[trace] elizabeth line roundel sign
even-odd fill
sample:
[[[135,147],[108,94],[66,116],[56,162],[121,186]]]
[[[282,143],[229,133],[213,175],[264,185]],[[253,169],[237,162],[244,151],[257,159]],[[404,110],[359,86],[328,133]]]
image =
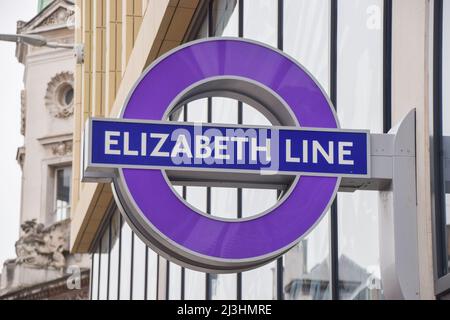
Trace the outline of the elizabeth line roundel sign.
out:
[[[235,272],[256,268],[277,258],[298,243],[320,220],[334,199],[342,177],[367,177],[371,174],[368,154],[370,134],[366,131],[341,130],[332,105],[317,81],[299,64],[280,51],[259,43],[238,38],[212,38],[186,44],[171,51],[152,64],[143,74],[130,94],[118,119],[92,118],[87,122],[84,140],[83,181],[112,181],[114,193],[120,209],[135,232],[154,250],[166,258],[193,269],[211,272]],[[199,212],[182,201],[170,185],[168,172],[196,175],[212,174],[219,179],[233,173],[250,177],[258,175],[261,180],[278,175],[293,177],[289,192],[270,210],[254,217],[234,220],[219,218]],[[165,121],[168,115],[182,105],[197,99],[212,96],[230,97],[253,104],[272,121],[273,126],[216,125]]]

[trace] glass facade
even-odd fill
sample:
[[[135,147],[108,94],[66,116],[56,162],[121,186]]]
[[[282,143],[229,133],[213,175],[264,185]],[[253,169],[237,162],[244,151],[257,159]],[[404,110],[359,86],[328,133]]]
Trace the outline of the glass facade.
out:
[[[255,270],[234,274],[207,274],[187,269],[166,261],[144,245],[123,220],[117,209],[113,210],[92,256],[92,276],[91,299],[288,299],[293,300],[316,299],[383,299],[379,268],[377,202],[378,193],[339,193],[334,212],[330,211],[318,225],[299,244],[278,260]],[[384,128],[383,79],[385,72],[383,66],[383,0],[349,0],[336,2],[332,0],[286,0],[282,1],[264,0],[214,0],[207,8],[195,38],[214,36],[239,36],[263,42],[284,51],[302,64],[316,77],[323,88],[333,97],[342,126],[346,128],[369,129],[373,132],[382,133]],[[253,189],[192,186],[175,186],[177,193],[192,206],[208,214],[228,218],[242,218],[260,213],[274,205],[284,193],[285,189]],[[191,102],[170,117],[171,121],[180,121],[267,125],[271,122],[252,107],[240,101],[221,97],[214,97]]]

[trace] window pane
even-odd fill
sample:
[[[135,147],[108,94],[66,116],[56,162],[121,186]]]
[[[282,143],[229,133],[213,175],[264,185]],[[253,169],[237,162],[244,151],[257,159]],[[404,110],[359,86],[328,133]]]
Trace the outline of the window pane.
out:
[[[147,300],[156,300],[157,296],[157,287],[158,267],[158,257],[156,253],[151,250],[152,249],[147,248]]]
[[[319,82],[326,92],[329,92],[330,72],[329,54],[330,50],[330,0],[284,0],[284,51],[301,63]],[[283,289],[286,299],[293,300],[316,300],[331,299],[330,292],[329,244],[330,240],[329,233],[329,214],[327,214],[319,224],[295,247],[284,256],[285,267],[283,275]]]
[[[70,197],[71,175],[71,167],[56,169],[56,197],[55,201],[56,201],[55,205],[56,217],[57,221],[66,220],[70,215]]]
[[[107,300],[108,273],[109,263],[108,259],[109,253],[109,225],[104,232],[101,240],[100,253],[100,266],[99,271],[100,283],[99,300]]]
[[[234,219],[238,217],[237,206],[238,202],[237,195],[237,188],[211,188],[211,214],[218,217]],[[237,278],[236,274],[210,274],[211,295],[211,299],[229,299],[229,300],[237,298]]]
[[[238,101],[228,98],[223,98],[214,97],[212,100],[212,122],[222,124],[238,124]]]
[[[331,299],[330,282],[330,272],[329,245],[330,241],[329,234],[330,227],[329,220],[329,212],[318,225],[295,247],[285,255],[285,268],[283,276],[284,285],[283,289],[287,300],[326,300]]]
[[[169,300],[180,300],[181,298],[181,267],[174,263],[168,262],[169,264]]]
[[[211,187],[211,214],[218,217],[225,218],[233,219],[237,218],[237,188],[223,188]]]
[[[185,269],[185,300],[204,300],[206,291],[206,277],[205,273],[203,273],[188,269]]]
[[[97,248],[97,252],[93,253],[91,257],[92,261],[92,269],[91,290],[91,300],[98,300],[98,292],[99,262],[99,256],[98,249]]]
[[[276,262],[273,262],[260,268],[242,273],[242,297],[244,300],[248,299],[252,300],[257,299],[269,300],[276,299]],[[242,211],[244,218],[260,213],[273,206],[277,201],[277,190],[268,190],[242,189]]]
[[[284,51],[302,64],[319,82],[327,92],[329,88],[329,83],[330,67],[329,63],[330,41],[330,0],[284,0]]]
[[[444,141],[444,155],[446,159],[450,158],[450,92],[449,88],[450,84],[450,5],[449,1],[443,1],[443,61],[442,59],[443,67],[443,99],[442,122]],[[450,164],[448,160],[445,161],[444,166],[445,188],[446,229],[448,270],[450,271],[450,184],[449,180],[450,174]]]
[[[121,267],[120,274],[120,300],[130,300],[130,292],[131,272],[132,244],[131,246],[132,238],[132,233],[131,229],[126,222],[123,222],[122,228],[121,241]]]
[[[338,100],[337,104],[338,114],[342,127],[347,128],[370,129],[372,133],[382,133],[383,127],[382,73],[383,69],[383,47],[382,14],[383,0],[352,0],[340,2],[338,14]],[[365,192],[340,193],[338,197],[339,263],[339,287],[341,299],[381,299],[381,286],[379,260],[378,235],[378,192]]]
[[[217,0],[213,2],[212,16],[214,31],[213,29],[213,34],[217,36],[238,36],[238,11],[237,0]]]
[[[143,300],[145,297],[145,271],[146,273],[145,266],[146,268],[145,261],[146,249],[147,249],[146,245],[142,242],[136,234],[133,234],[134,238],[133,263],[133,285],[132,300]]]
[[[250,1],[244,1],[244,37],[265,43],[275,47],[277,46],[277,29],[278,1],[270,0],[252,0]]]
[[[211,288],[211,300],[233,300],[237,298],[237,274],[210,274]]]
[[[109,286],[109,300],[118,300],[118,294],[119,260],[119,243],[120,221],[120,214],[117,208],[111,219],[111,241],[110,248],[111,246],[110,255],[110,263]]]

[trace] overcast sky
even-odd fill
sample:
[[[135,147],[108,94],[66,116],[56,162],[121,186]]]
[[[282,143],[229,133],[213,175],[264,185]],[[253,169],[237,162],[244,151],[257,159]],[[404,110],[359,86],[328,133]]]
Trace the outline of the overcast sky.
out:
[[[15,258],[14,244],[19,234],[21,170],[15,159],[17,148],[23,144],[23,138],[20,134],[20,93],[23,88],[23,67],[15,57],[15,43],[0,42],[0,205],[0,273],[2,272],[3,262],[8,259]],[[16,33],[16,20],[30,20],[37,12],[37,0],[20,0],[8,1],[2,0],[0,4],[0,33]]]

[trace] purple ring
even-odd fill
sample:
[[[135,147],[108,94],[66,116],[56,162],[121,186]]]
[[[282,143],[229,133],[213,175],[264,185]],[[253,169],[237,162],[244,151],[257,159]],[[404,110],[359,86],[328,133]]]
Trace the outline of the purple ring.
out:
[[[294,245],[319,222],[329,206],[336,193],[339,179],[335,177],[320,177],[302,176],[288,198],[271,212],[253,220],[228,222],[211,219],[194,211],[179,200],[170,188],[161,172],[153,170],[122,169],[123,183],[137,208],[148,222],[148,226],[176,245],[180,250],[219,261],[235,261],[244,260],[253,261],[276,254],[281,254]],[[221,38],[212,39],[188,44],[171,52],[148,69],[130,96],[122,112],[122,118],[129,119],[162,120],[167,108],[179,94],[192,85],[206,79],[221,76],[242,77],[267,86],[287,102],[302,127],[329,128],[337,128],[338,124],[332,105],[316,81],[297,63],[279,51],[258,43],[241,39]]]

